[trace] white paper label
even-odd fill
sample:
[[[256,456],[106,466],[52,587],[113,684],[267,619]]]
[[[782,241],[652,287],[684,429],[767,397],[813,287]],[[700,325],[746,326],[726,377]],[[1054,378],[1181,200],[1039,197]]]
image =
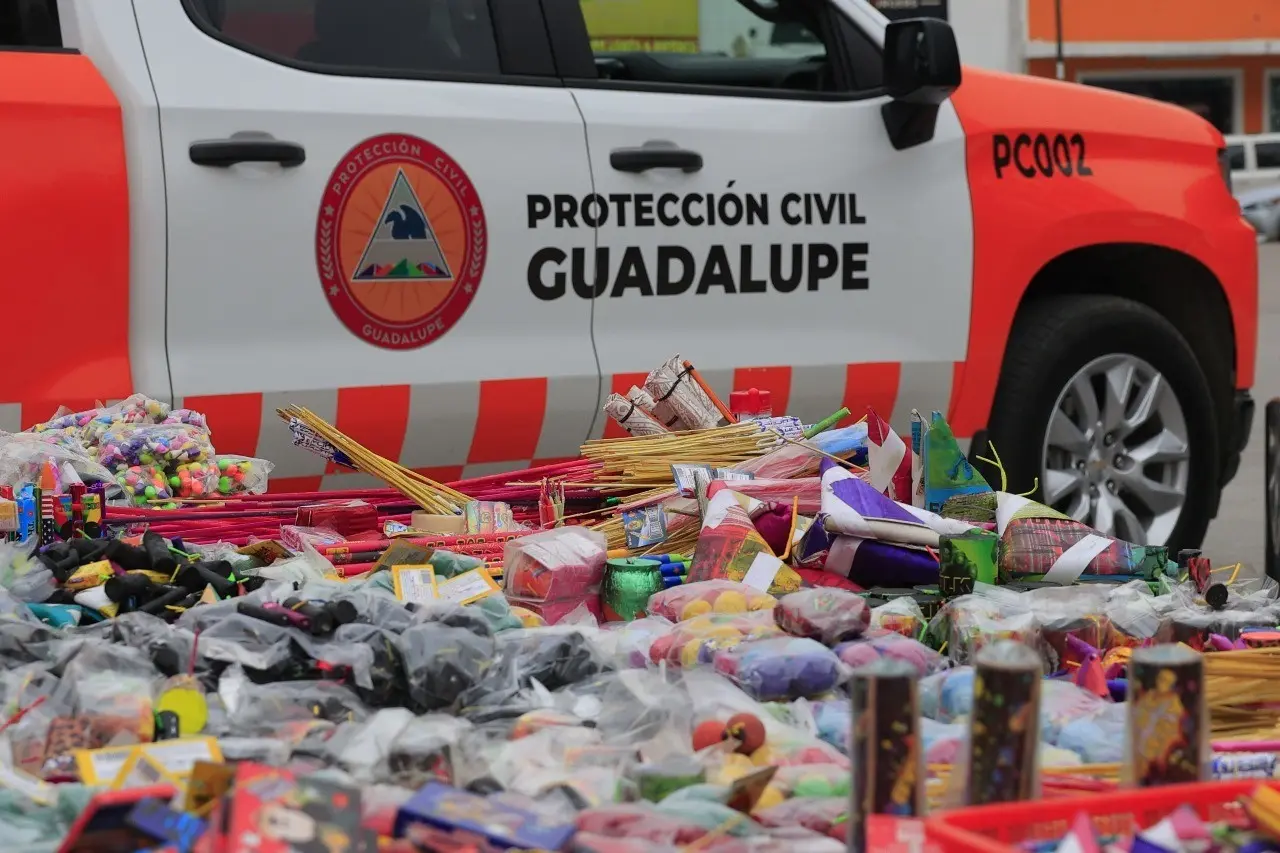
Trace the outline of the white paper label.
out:
[[[90,752],[90,761],[95,779],[94,784],[105,785],[109,784],[115,779],[130,757],[132,750],[128,748],[96,750]]]
[[[907,446],[892,428],[885,437],[883,444],[878,446],[868,440],[868,451],[871,485],[878,491],[883,492],[888,488],[907,453]]]
[[[481,575],[481,570],[477,569],[466,572],[440,584],[438,589],[442,600],[460,604],[465,604],[484,597],[498,591],[497,587],[492,581]]]
[[[188,776],[197,762],[216,762],[220,760],[218,754],[213,750],[211,741],[206,738],[193,738],[158,742],[145,747],[145,753],[167,772],[180,777]]]
[[[1113,540],[1107,537],[1096,534],[1087,534],[1063,552],[1044,577],[1044,581],[1061,585],[1069,585],[1075,582],[1085,571],[1090,562],[1112,544]]]
[[[427,604],[437,600],[433,583],[434,572],[430,567],[418,568],[397,569],[396,573],[400,584],[400,598],[404,603]]]
[[[767,552],[758,552],[742,580],[743,584],[767,593],[784,562]]]

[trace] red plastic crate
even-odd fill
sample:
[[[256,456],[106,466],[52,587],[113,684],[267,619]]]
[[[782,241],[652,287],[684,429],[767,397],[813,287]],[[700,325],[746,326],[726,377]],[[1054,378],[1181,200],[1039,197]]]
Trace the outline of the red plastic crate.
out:
[[[1179,785],[1066,798],[965,808],[932,815],[926,822],[926,838],[943,853],[1018,853],[1021,843],[1053,841],[1063,838],[1078,813],[1089,814],[1096,829],[1102,834],[1124,834],[1151,827],[1182,805],[1192,806],[1205,820],[1241,823],[1248,820],[1239,799],[1264,784],[1280,790],[1280,782],[1247,780]]]

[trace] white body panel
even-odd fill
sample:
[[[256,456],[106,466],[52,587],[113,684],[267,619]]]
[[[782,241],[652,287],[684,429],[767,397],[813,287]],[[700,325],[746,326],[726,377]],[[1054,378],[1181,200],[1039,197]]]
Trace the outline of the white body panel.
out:
[[[76,48],[91,59],[111,88],[121,105],[129,184],[130,275],[131,279],[129,337],[130,356],[135,390],[166,401],[171,396],[165,340],[166,270],[166,241],[156,238],[164,232],[166,217],[165,176],[162,160],[159,112],[130,0],[59,0],[59,16],[65,46]]]
[[[506,377],[580,377],[587,389],[570,420],[559,421],[572,448],[591,426],[597,376],[589,338],[590,305],[584,302],[553,304],[537,301],[523,283],[535,236],[526,229],[524,196],[554,186],[585,194],[591,186],[581,118],[571,95],[563,88],[422,81],[316,74],[268,61],[219,42],[198,29],[176,0],[135,0],[136,15],[161,106],[169,197],[169,351],[175,396],[222,394],[252,389],[273,392],[378,385],[464,383]],[[469,176],[483,204],[489,243],[482,284],[459,323],[418,350],[395,351],[374,347],[343,326],[326,301],[316,266],[317,216],[333,170],[357,143],[388,132],[425,138],[451,156]],[[225,138],[249,130],[304,145],[307,161],[296,169],[257,163],[214,169],[194,164],[188,154],[192,142]],[[591,245],[592,234],[565,235],[566,245]],[[447,417],[449,400],[441,399],[439,415]]]
[[[964,360],[969,329],[973,260],[972,222],[962,130],[950,103],[941,108],[934,140],[904,151],[893,150],[879,109],[887,98],[834,102],[589,89],[574,92],[586,120],[597,193],[753,194],[766,196],[767,224],[623,227],[613,218],[599,229],[599,246],[609,248],[613,276],[625,246],[640,246],[652,276],[659,246],[673,244],[691,249],[701,268],[712,245],[724,245],[741,291],[741,247],[751,245],[755,278],[769,279],[770,245],[779,245],[790,269],[790,246],[828,244],[842,254],[844,244],[866,244],[866,289],[844,290],[841,271],[810,291],[806,282],[788,293],[769,285],[760,292],[727,294],[722,286],[698,295],[696,284],[680,295],[643,297],[634,289],[597,299],[593,328],[603,374],[645,370],[677,350],[690,356],[701,370],[721,371],[744,366],[841,366],[858,362],[949,363]],[[704,168],[690,175],[669,168],[635,175],[610,168],[610,151],[662,140],[703,154]],[[788,194],[855,194],[860,224],[786,223],[781,205]],[[831,388],[814,397],[795,387],[789,408],[794,415],[815,418],[831,413]],[[947,400],[920,402],[944,409]],[[794,214],[804,209],[793,202],[787,209]]]

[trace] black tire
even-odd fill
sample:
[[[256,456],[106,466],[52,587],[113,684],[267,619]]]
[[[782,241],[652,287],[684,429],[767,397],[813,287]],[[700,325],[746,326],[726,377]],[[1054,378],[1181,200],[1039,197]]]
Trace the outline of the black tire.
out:
[[[1186,500],[1168,545],[1172,556],[1180,548],[1196,548],[1203,541],[1210,519],[1209,514],[1219,482],[1219,440],[1215,401],[1207,380],[1188,343],[1169,321],[1142,303],[1107,295],[1073,295],[1052,297],[1035,302],[1022,311],[1011,334],[988,427],[988,435],[1005,466],[1011,491],[1027,491],[1040,475],[1044,442],[1049,422],[1060,393],[1079,370],[1097,358],[1111,354],[1131,354],[1148,362],[1167,379],[1185,415],[1190,447],[1190,467]],[[999,476],[984,464],[981,468],[994,487],[999,488]],[[974,449],[974,453],[990,457],[986,447]],[[1036,498],[1044,497],[1038,488]]]

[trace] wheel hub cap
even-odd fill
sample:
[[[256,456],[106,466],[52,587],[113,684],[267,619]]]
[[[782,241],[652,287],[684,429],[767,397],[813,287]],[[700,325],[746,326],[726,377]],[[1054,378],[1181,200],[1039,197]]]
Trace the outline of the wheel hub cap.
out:
[[[1184,412],[1167,379],[1144,360],[1128,353],[1100,357],[1081,368],[1061,390],[1046,430],[1042,458],[1041,486],[1045,503],[1107,534],[1141,544],[1165,545],[1174,530],[1185,504],[1190,467],[1190,449]]]

